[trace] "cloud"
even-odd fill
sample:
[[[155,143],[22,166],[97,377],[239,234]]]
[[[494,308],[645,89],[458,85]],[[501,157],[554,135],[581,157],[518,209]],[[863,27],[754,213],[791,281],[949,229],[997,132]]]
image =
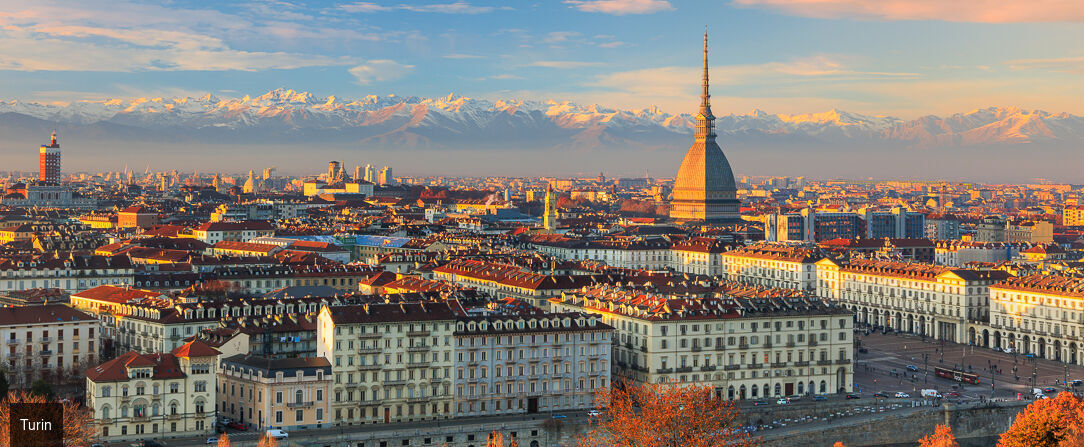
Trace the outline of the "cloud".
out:
[[[673,6],[666,0],[567,0],[564,2],[582,11],[591,12],[597,12],[616,15],[639,14],[648,14],[657,12],[674,10]]]
[[[1053,22],[1084,22],[1084,2],[1077,0],[1031,0],[1025,1],[973,0],[764,0],[732,0],[735,6],[772,10],[795,16],[831,19],[893,20],[926,20],[956,22],[1004,23]]]
[[[1045,70],[1068,73],[1080,74],[1084,74],[1084,57],[1065,57],[1061,58],[1033,59],[1022,59],[1010,61],[1007,63],[1011,69],[1018,70]]]
[[[583,35],[579,32],[565,31],[558,31],[556,32],[550,32],[540,40],[541,43],[554,44],[565,43],[578,38]]]
[[[468,54],[454,53],[448,54],[441,57],[447,59],[483,59],[484,56]]]
[[[358,2],[350,4],[340,5],[339,8],[345,11],[355,13],[364,13],[385,12],[397,10],[402,10],[416,12],[454,14],[479,14],[491,12],[499,8],[487,6],[480,6],[472,5],[464,1],[458,1],[453,3],[418,5],[401,4],[396,6],[390,6],[382,5],[370,2]],[[502,10],[511,8],[505,7],[501,7]]]
[[[373,60],[349,69],[349,73],[355,77],[359,85],[367,85],[377,82],[381,82],[399,79],[403,77],[411,71],[414,67],[413,65],[406,65],[390,60]]]
[[[527,65],[527,66],[562,69],[569,69],[580,68],[605,65],[600,62],[567,61],[537,61]]]
[[[521,80],[525,78],[518,76],[510,74],[500,74],[494,75],[489,77],[488,79],[499,80]]]

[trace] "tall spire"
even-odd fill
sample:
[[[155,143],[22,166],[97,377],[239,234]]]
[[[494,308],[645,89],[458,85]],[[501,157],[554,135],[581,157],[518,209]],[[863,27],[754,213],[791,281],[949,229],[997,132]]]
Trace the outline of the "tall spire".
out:
[[[714,128],[714,117],[711,111],[710,104],[708,62],[708,37],[706,28],[705,28],[703,53],[704,51],[702,82],[702,89],[700,109],[696,118],[696,140],[714,139],[715,135]]]

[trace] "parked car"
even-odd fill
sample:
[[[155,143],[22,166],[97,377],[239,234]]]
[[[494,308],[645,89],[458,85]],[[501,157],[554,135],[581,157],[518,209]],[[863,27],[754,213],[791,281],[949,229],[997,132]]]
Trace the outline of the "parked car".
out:
[[[889,397],[887,393],[883,392],[879,392],[872,395],[876,398],[887,398]]]
[[[587,412],[590,417],[597,417],[601,415],[601,413],[597,410],[591,410]]]
[[[789,401],[800,401],[802,398],[802,396],[798,395],[793,395],[788,398]]]
[[[868,349],[864,347],[862,347],[858,349],[859,354],[860,353],[868,353]]]
[[[777,404],[782,405],[790,403],[788,402],[790,401],[786,398],[780,398],[779,400],[778,398]]]
[[[1084,385],[1084,380],[1076,379],[1074,380],[1072,380],[1071,383],[1074,386],[1079,386]]]
[[[278,429],[271,429],[266,431],[266,436],[270,438],[278,440],[285,439],[289,437],[288,433],[282,430]]]
[[[963,396],[958,392],[954,391],[951,391],[944,393],[944,396],[947,397],[959,397]]]
[[[1036,357],[1034,353],[1029,353],[1025,354],[1025,357],[1033,359]]]
[[[1013,349],[1011,347],[1007,347],[1002,349],[1002,352],[1009,353],[1013,353]]]
[[[754,401],[753,404],[755,406],[767,405],[767,402],[758,400],[759,401]]]
[[[855,393],[850,393],[846,395],[846,399],[859,399],[861,398],[859,394]]]
[[[232,421],[227,424],[227,427],[236,430],[240,431],[244,431],[247,430],[247,426],[243,423],[242,422]]]
[[[554,419],[562,419],[568,417],[562,414],[556,413],[552,415],[553,420]]]
[[[995,346],[991,349],[996,352],[1001,352],[1002,350],[1003,349],[998,346]]]
[[[208,438],[207,439],[205,443],[206,444],[218,444],[219,439],[217,436],[213,436]]]
[[[907,369],[914,372],[916,372],[920,369],[915,365],[907,365],[906,368]]]
[[[827,397],[823,395],[815,395],[813,398],[814,401],[826,401],[827,399]]]
[[[908,398],[910,397],[908,393],[902,392],[896,392],[895,395],[896,398]]]
[[[1041,390],[1045,393],[1055,393],[1057,390],[1053,387],[1045,387]]]

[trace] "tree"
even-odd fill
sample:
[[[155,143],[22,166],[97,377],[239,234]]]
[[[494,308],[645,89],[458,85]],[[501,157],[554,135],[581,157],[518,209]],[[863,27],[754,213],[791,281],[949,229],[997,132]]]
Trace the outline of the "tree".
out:
[[[222,434],[219,438],[218,440],[217,447],[231,447],[231,442],[229,437],[228,434]]]
[[[833,444],[833,447],[846,447],[842,442],[838,441]]]
[[[64,430],[63,436],[66,446],[86,447],[96,434],[92,422],[92,418],[89,411],[85,408],[72,402],[60,402],[63,408]],[[10,405],[16,403],[26,403],[33,404],[54,403],[58,401],[40,395],[18,391],[13,391],[0,402],[0,426],[8,428],[10,419]],[[0,445],[5,446],[10,445],[10,430],[4,429],[0,431]]]
[[[958,447],[959,445],[956,440],[950,426],[940,425],[937,425],[933,434],[925,436],[919,440],[920,447]]]
[[[278,443],[274,438],[264,435],[259,440],[256,447],[278,447]]]
[[[55,395],[53,388],[48,382],[43,379],[37,379],[32,385],[30,392],[35,395],[43,397],[48,399],[52,399]]]
[[[590,422],[594,426],[588,433],[578,438],[576,443],[578,447],[612,446],[621,447],[703,447],[724,445],[745,447],[759,445],[759,441],[753,439],[746,433],[739,430],[738,411],[730,401],[716,398],[710,386],[681,386],[674,384],[639,384],[627,381],[618,381],[610,388],[602,388],[596,391],[596,407],[602,414]]]
[[[486,447],[518,447],[518,443],[514,439],[510,439],[508,444],[506,446],[503,434],[496,431],[493,431],[490,435],[488,441],[487,439]]]
[[[1055,399],[1039,399],[1029,405],[1018,415],[1010,428],[1000,436],[998,447],[1057,447],[1071,434],[1070,427],[1080,426],[1081,421],[1078,415],[1083,406],[1081,400],[1070,393],[1060,393]]]
[[[0,372],[0,399],[3,399],[7,395],[10,385],[8,381],[6,372]]]

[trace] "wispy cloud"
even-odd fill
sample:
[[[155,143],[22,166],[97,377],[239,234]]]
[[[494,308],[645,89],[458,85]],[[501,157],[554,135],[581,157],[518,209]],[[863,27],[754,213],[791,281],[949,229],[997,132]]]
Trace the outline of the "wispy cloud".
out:
[[[455,53],[451,53],[453,54],[448,54],[441,57],[447,59],[483,59],[484,56],[469,54]]]
[[[1016,70],[1045,70],[1069,73],[1084,74],[1084,57],[1065,57],[1061,58],[1033,59],[1020,59],[1007,62],[1010,68]]]
[[[342,5],[338,7],[345,11],[355,13],[366,13],[385,12],[397,10],[402,10],[416,12],[454,14],[477,14],[488,13],[498,9],[512,9],[508,7],[497,8],[489,6],[482,6],[472,5],[464,1],[459,1],[451,3],[420,5],[401,4],[397,5],[383,5],[371,2],[358,2]]]
[[[872,20],[925,20],[959,22],[1002,23],[1051,22],[1084,22],[1084,2],[1077,0],[1038,0],[1016,1],[966,0],[804,0],[732,0],[734,5],[748,7],[773,10],[796,16],[831,19],[846,18]]]
[[[539,41],[542,43],[551,44],[558,44],[565,43],[579,38],[583,35],[579,32],[567,31],[558,31],[549,33]]]
[[[499,80],[521,80],[525,78],[518,76],[510,74],[500,74],[494,75],[489,77],[488,79]]]
[[[639,14],[648,14],[663,11],[669,11],[674,9],[672,5],[666,0],[567,0],[564,2],[582,11],[603,13],[616,15]]]
[[[570,61],[536,61],[527,65],[528,66],[562,69],[569,69],[599,66],[605,65],[600,62]]]
[[[399,79],[407,75],[415,67],[412,65],[406,65],[390,60],[373,60],[349,69],[349,73],[355,77],[358,84],[363,85]]]

